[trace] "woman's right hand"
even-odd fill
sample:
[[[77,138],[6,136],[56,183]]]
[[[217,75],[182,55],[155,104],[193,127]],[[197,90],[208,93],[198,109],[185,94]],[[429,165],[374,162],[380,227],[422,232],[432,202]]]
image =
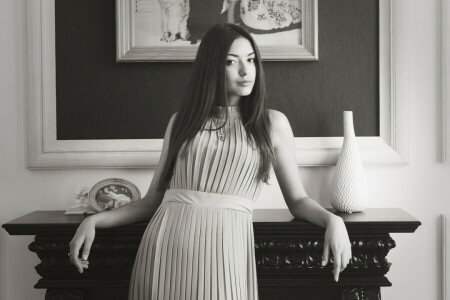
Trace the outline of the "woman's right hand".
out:
[[[83,269],[88,268],[89,263],[87,259],[89,255],[90,249],[95,237],[95,223],[92,218],[88,217],[80,224],[73,238],[70,243],[70,262],[75,265],[75,266],[80,273],[83,273]],[[82,258],[79,258],[79,253],[82,245],[83,245]]]

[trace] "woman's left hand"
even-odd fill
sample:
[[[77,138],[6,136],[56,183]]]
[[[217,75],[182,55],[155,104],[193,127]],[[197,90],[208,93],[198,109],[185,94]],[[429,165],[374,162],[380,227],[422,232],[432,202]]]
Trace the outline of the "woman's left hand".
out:
[[[324,266],[328,263],[330,255],[330,249],[333,255],[334,261],[334,270],[333,268],[334,280],[337,282],[339,278],[339,273],[344,270],[347,266],[351,258],[352,258],[351,245],[347,231],[344,223],[341,217],[335,216],[331,220],[327,225],[325,234],[324,243],[324,250],[323,255],[322,266]]]

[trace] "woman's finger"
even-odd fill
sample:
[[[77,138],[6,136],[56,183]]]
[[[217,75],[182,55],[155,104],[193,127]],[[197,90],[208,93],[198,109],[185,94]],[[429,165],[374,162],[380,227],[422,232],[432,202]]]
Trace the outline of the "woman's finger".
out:
[[[341,272],[347,267],[348,261],[347,257],[347,252],[345,251],[342,252],[341,261],[341,265],[340,272]]]
[[[322,266],[323,266],[327,265],[329,258],[329,244],[326,240],[324,243],[324,249],[322,259]]]
[[[333,253],[334,261],[334,267],[333,271],[334,275],[334,280],[337,282],[339,278],[339,274],[341,266],[341,254],[339,253]]]
[[[81,263],[78,257],[79,251],[81,246],[81,242],[78,240],[74,241],[73,240],[70,244],[70,260],[72,264],[74,264],[77,269],[80,273],[83,273],[83,269],[81,265]]]
[[[90,237],[86,237],[84,244],[82,255],[82,259],[85,260],[87,260],[90,252],[91,246],[93,242],[94,239]]]
[[[347,249],[346,254],[346,260],[348,263],[349,264],[350,264],[352,256],[351,251],[351,249]]]

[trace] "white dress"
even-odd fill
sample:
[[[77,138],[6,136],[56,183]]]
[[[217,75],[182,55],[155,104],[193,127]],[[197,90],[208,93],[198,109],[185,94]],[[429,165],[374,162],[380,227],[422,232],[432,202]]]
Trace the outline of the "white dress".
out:
[[[259,154],[257,150],[248,144],[245,130],[236,107],[229,107],[231,129],[227,133],[224,141],[220,140],[216,131],[203,130],[196,135],[184,158],[178,157],[174,167],[174,174],[160,206],[151,220],[143,236],[134,265],[130,284],[129,299],[138,300],[178,299],[195,300],[258,300],[258,295],[252,218],[253,204],[259,195],[261,184],[255,178],[258,170]],[[214,122],[208,121],[204,127],[214,129]]]

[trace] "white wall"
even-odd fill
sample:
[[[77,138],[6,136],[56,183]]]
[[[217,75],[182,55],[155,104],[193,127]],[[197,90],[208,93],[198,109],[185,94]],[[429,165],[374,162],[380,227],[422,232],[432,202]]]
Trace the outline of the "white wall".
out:
[[[399,34],[407,34],[409,64],[408,77],[410,108],[410,162],[408,166],[392,167],[367,167],[372,207],[401,207],[420,220],[423,225],[413,234],[394,234],[397,245],[387,257],[393,264],[387,276],[394,286],[382,289],[383,300],[406,299],[415,300],[441,299],[440,228],[439,215],[443,212],[450,212],[450,165],[439,164],[440,126],[440,0],[421,1],[417,0],[396,0],[403,2],[402,7],[407,13],[410,30]],[[91,186],[101,179],[114,176],[126,178],[137,184],[142,193],[146,192],[152,176],[153,170],[63,170],[31,171],[26,168],[25,69],[25,9],[24,0],[7,0],[1,2],[0,19],[0,104],[0,225],[34,210],[61,210],[68,206],[75,188],[82,184]],[[33,267],[39,262],[36,255],[27,250],[27,245],[32,241],[32,237],[9,236],[4,230],[0,230],[0,299],[43,299],[45,291],[32,288],[39,278]],[[332,168],[322,167],[318,168],[304,168],[300,170],[305,185],[310,195],[327,207]],[[275,185],[265,190],[257,208],[285,208],[279,189]]]

